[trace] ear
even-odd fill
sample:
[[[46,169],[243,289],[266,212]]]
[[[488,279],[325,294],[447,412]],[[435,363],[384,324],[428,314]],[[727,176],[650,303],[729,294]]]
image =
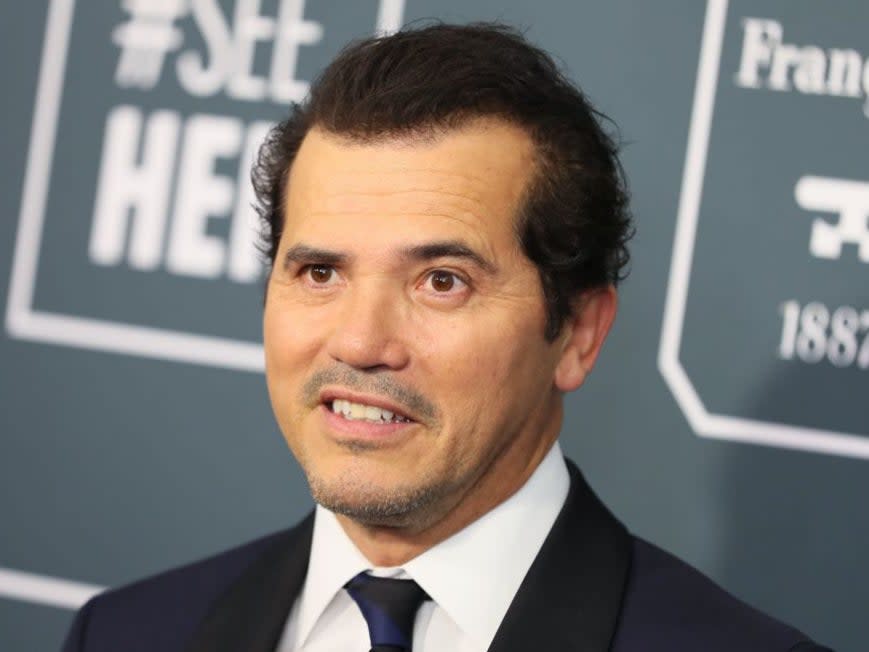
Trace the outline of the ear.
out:
[[[563,392],[570,392],[581,386],[592,369],[606,337],[614,321],[617,310],[617,294],[613,285],[591,289],[582,294],[576,302],[573,313],[566,323],[560,336],[562,352],[555,370],[554,381],[557,388]]]

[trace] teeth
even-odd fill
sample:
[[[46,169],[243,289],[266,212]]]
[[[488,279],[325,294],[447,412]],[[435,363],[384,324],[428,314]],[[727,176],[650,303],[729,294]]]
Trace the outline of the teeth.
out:
[[[371,406],[365,407],[365,413],[364,415],[367,420],[381,420],[381,409]],[[354,412],[354,418],[355,416],[355,410]]]
[[[408,419],[389,410],[373,406],[351,402],[346,400],[337,399],[332,402],[331,408],[334,413],[341,415],[349,420],[364,420],[375,423],[407,422]]]

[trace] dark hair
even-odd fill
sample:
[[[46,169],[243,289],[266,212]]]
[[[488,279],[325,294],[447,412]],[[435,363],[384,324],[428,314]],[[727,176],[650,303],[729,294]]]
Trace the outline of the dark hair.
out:
[[[546,339],[553,340],[574,308],[574,300],[585,290],[622,281],[629,256],[626,244],[632,234],[624,176],[613,140],[598,122],[609,119],[595,109],[581,91],[568,80],[544,51],[530,44],[516,30],[500,24],[478,23],[464,26],[438,24],[407,29],[388,36],[360,40],[347,46],[314,83],[306,103],[294,105],[288,118],[273,128],[260,150],[252,175],[264,228],[262,250],[273,265],[284,222],[285,186],[289,169],[308,130],[314,126],[355,140],[368,141],[394,136],[434,135],[480,117],[497,117],[526,129],[536,146],[537,166],[515,225],[524,254],[538,267],[546,302]]]

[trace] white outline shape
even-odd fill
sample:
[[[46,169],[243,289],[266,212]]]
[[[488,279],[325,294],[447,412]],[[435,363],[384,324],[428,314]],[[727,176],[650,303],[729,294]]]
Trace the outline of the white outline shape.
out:
[[[658,358],[658,367],[692,429],[701,437],[869,459],[869,438],[860,435],[714,414],[707,410],[681,363],[679,355],[693,254],[720,63],[720,58],[728,8],[728,0],[709,0],[707,6],[682,185]]]
[[[7,568],[0,567],[0,598],[4,598],[67,609],[78,609],[93,596],[103,591],[105,587],[68,580],[12,570]]]
[[[7,304],[6,327],[10,335],[15,338],[109,352],[259,373],[265,369],[262,346],[258,343],[33,310],[32,306],[44,220],[45,202],[48,190],[69,39],[75,0],[52,0],[49,8],[42,53],[23,194]]]
[[[403,18],[405,6],[405,0],[380,0],[376,22],[376,35],[385,36],[399,30],[403,23]]]
[[[22,339],[139,356],[256,372],[262,372],[264,365],[261,345],[228,339],[37,311],[32,310],[32,303],[44,217],[46,194],[51,167],[67,52],[75,0],[52,0],[48,10],[21,207],[7,304],[6,327],[11,336]],[[0,597],[76,610],[93,595],[104,589],[99,586],[7,569],[0,567]]]
[[[259,373],[265,371],[262,345],[252,342],[34,310],[32,305],[38,267],[38,259],[44,223],[45,204],[49,183],[75,0],[52,0],[47,18],[21,208],[6,313],[6,329],[11,336],[20,339],[115,353]],[[405,0],[380,0],[377,19],[377,32],[383,34],[400,29],[405,6]]]

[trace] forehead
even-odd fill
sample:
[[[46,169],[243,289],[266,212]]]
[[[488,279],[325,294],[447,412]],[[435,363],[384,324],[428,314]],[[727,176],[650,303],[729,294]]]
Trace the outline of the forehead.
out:
[[[387,233],[397,234],[462,235],[488,241],[495,248],[506,236],[515,241],[513,226],[515,217],[534,169],[534,148],[530,137],[520,128],[498,120],[479,120],[428,138],[410,137],[354,142],[315,128],[306,135],[288,177],[285,234],[296,233],[302,238],[312,233],[339,235],[338,229],[365,229],[366,238]]]

